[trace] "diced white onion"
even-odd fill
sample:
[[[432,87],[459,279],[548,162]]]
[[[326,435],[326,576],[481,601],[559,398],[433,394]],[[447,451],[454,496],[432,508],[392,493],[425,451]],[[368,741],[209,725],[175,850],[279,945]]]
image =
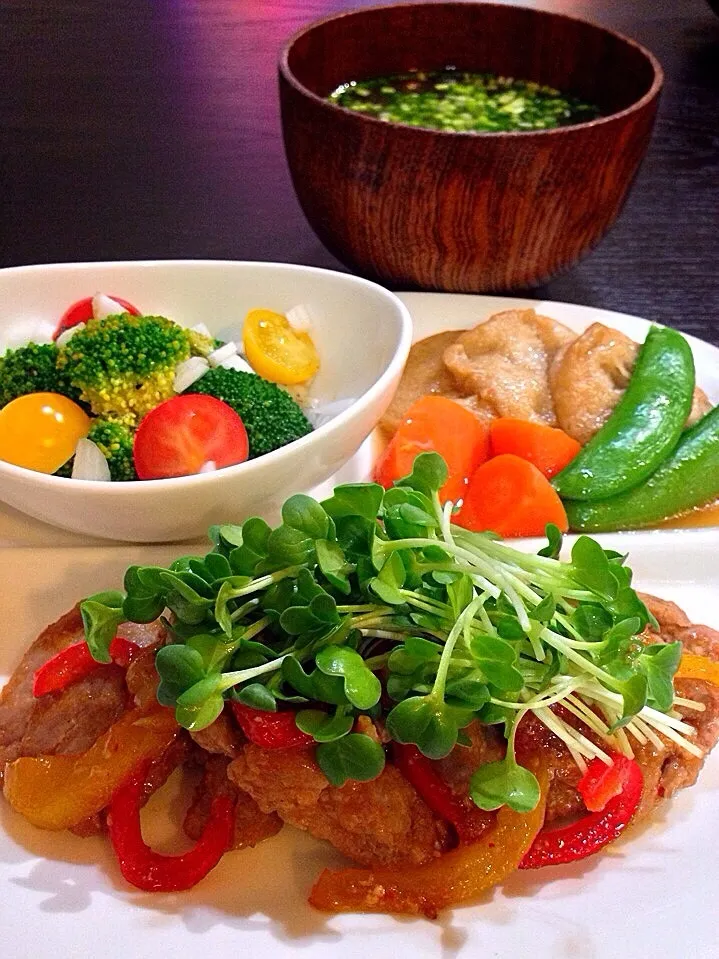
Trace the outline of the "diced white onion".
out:
[[[198,472],[201,473],[207,473],[216,471],[217,468],[215,460],[208,460],[201,466]]]
[[[39,315],[27,314],[14,317],[9,313],[3,316],[0,356],[8,349],[16,349],[31,342],[38,344],[52,344],[58,318],[42,319]]]
[[[313,319],[312,314],[308,307],[303,304],[299,304],[289,309],[285,315],[291,327],[299,332],[310,332],[313,325]]]
[[[307,418],[315,429],[319,428],[343,412],[356,402],[356,398],[344,398],[325,403],[319,403],[316,401],[310,405],[305,411]]]
[[[181,393],[188,389],[191,385],[202,377],[210,369],[209,364],[204,357],[191,357],[177,366],[175,373],[173,386],[176,393]]]
[[[55,342],[58,347],[64,347],[76,333],[85,328],[86,324],[84,323],[79,323],[62,332],[57,338]]]
[[[221,367],[249,373],[254,373],[254,371],[247,361],[237,354],[236,354],[221,362]]]
[[[93,316],[96,320],[100,320],[110,316],[122,314],[127,312],[126,308],[105,294],[97,293],[93,296],[92,305]]]
[[[198,323],[191,327],[190,326],[190,331],[207,337],[212,338],[212,334],[208,328],[204,323]]]
[[[77,479],[95,481],[110,481],[111,477],[107,460],[97,445],[88,439],[84,438],[79,440],[75,452],[71,477]]]
[[[237,354],[237,346],[234,342],[230,341],[212,352],[207,358],[210,366],[215,367],[219,366],[230,357]]]

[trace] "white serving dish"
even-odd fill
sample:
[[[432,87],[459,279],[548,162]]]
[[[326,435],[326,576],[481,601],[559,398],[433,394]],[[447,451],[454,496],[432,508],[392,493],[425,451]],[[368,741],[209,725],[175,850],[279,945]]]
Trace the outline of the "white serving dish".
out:
[[[75,533],[123,541],[156,542],[195,538],[205,533],[211,523],[237,521],[254,514],[273,516],[290,493],[320,484],[351,457],[371,431],[389,404],[406,359],[411,339],[411,319],[400,299],[377,285],[348,274],[295,265],[223,261],[156,261],[43,265],[0,270],[0,351],[32,339],[48,341],[64,309],[76,300],[100,291],[128,299],[145,313],[165,315],[187,327],[203,321],[214,335],[224,339],[238,339],[246,311],[259,306],[282,312],[302,303],[313,315],[313,337],[321,357],[321,368],[311,387],[311,396],[321,403],[339,399],[357,398],[349,408],[309,435],[263,457],[212,473],[164,480],[112,484],[57,478],[0,462],[0,501],[31,516]]]

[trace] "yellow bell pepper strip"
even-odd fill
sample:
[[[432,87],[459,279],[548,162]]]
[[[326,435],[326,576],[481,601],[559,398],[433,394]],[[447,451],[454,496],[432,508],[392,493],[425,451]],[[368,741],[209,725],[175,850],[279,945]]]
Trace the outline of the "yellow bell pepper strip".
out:
[[[109,809],[108,822],[109,836],[118,860],[123,877],[131,884],[144,891],[161,892],[183,891],[192,888],[212,870],[232,844],[235,818],[235,805],[228,795],[218,795],[213,799],[208,819],[198,840],[193,848],[180,855],[165,855],[154,851],[144,842],[141,829],[140,812],[144,797],[144,769],[115,792]]]
[[[142,766],[160,755],[179,733],[179,727],[170,708],[156,706],[150,710],[130,709],[84,753],[77,755],[62,755],[23,757],[5,765],[4,794],[9,804],[35,826],[52,831],[69,828],[106,807],[117,789]]]
[[[477,843],[462,845],[424,865],[399,869],[358,869],[324,870],[310,894],[309,901],[315,908],[329,912],[364,912],[421,915],[434,919],[440,910],[476,898],[505,879],[515,871],[534,841],[544,821],[549,778],[546,768],[534,769],[540,784],[540,801],[529,814],[520,814],[505,806],[499,810],[495,827]]]
[[[243,348],[248,361],[256,373],[267,380],[284,385],[297,385],[305,382],[315,375],[320,366],[319,357],[313,342],[308,333],[294,329],[282,314],[263,309],[255,309],[248,312],[243,329]]]
[[[680,662],[674,679],[686,679],[703,680],[719,686],[719,662],[713,660],[704,656],[684,652]]]

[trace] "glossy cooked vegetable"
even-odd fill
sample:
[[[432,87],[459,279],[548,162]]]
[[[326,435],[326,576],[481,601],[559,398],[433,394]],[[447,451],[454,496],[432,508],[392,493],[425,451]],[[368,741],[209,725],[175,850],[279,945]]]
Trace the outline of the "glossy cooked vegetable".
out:
[[[33,695],[37,697],[62,690],[71,684],[79,681],[98,669],[102,669],[105,664],[99,663],[93,658],[87,645],[83,640],[72,644],[51,657],[35,673],[33,679]],[[111,661],[126,668],[141,650],[139,645],[117,635],[108,648]]]
[[[495,456],[507,453],[511,453],[533,464],[545,477],[550,478],[566,467],[581,450],[581,444],[560,429],[547,426],[543,424],[509,417],[500,417],[490,421],[489,427],[490,441],[490,455]]]
[[[162,892],[182,891],[192,888],[214,868],[227,850],[231,847],[234,829],[234,804],[227,794],[216,796],[212,801],[209,815],[200,837],[192,849],[179,855],[166,855],[153,851],[143,840],[139,813],[145,797],[143,774],[139,774],[120,786],[113,796],[109,809],[108,832],[124,878],[133,885],[145,891]]]
[[[429,394],[419,398],[409,407],[402,422],[375,465],[373,478],[387,490],[398,480],[410,473],[417,454],[433,450],[443,457],[448,469],[448,478],[439,493],[441,503],[450,500],[455,503],[466,494],[468,479],[488,456],[489,440],[487,426],[478,420],[467,408],[441,395]]]
[[[593,532],[650,527],[665,519],[711,502],[719,496],[719,407],[715,407],[685,432],[671,455],[641,484],[626,492],[605,500],[594,502],[567,501],[565,505],[571,528],[580,531]]]
[[[35,826],[50,830],[61,830],[69,828],[106,807],[117,789],[142,766],[162,753],[178,734],[178,725],[171,710],[156,706],[149,710],[137,708],[128,711],[83,754],[22,757],[6,765],[4,780],[4,794],[9,804]]]
[[[703,680],[719,686],[719,663],[707,657],[684,652],[682,656],[676,675],[676,679],[694,679]]]
[[[680,333],[672,329],[654,327],[650,331],[638,354],[628,387],[606,423],[564,470],[554,478],[554,485],[562,498],[592,502],[605,499],[636,487],[660,465],[677,445],[691,408],[695,382],[693,356],[688,343]]]
[[[432,811],[453,826],[460,842],[468,843],[475,842],[485,833],[490,825],[487,815],[472,804],[470,799],[457,795],[441,777],[430,760],[422,754],[416,746],[394,743],[392,755],[396,766],[413,786]]]
[[[641,799],[643,786],[643,777],[641,769],[636,761],[630,760],[627,779],[622,792],[610,799],[600,811],[592,812],[578,820],[563,826],[542,830],[520,864],[519,869],[535,869],[550,865],[564,864],[583,859],[595,853],[617,838],[628,826]],[[594,762],[603,762],[599,758]]]
[[[234,715],[248,740],[264,749],[278,749],[295,748],[314,744],[314,738],[300,730],[296,724],[294,711],[270,712],[252,708],[237,702],[232,702],[231,707]]]
[[[495,827],[478,842],[462,845],[425,865],[398,870],[384,869],[364,869],[324,870],[309,896],[310,905],[325,911],[378,912],[435,917],[440,910],[476,898],[508,877],[518,866],[530,848],[543,823],[548,787],[547,769],[540,768],[536,772],[540,787],[540,799],[532,812],[521,814],[505,807],[499,811]]]
[[[560,498],[549,482],[533,464],[512,454],[503,454],[489,460],[478,468],[471,477],[462,507],[454,520],[459,525],[474,531],[491,531],[503,537],[542,536],[547,524],[553,524],[564,532],[568,527],[566,514]]]
[[[580,794],[587,809],[591,812],[597,812],[603,810],[611,800],[623,792],[635,774],[634,761],[620,753],[611,754],[612,763],[608,765],[599,759],[592,761],[577,785],[577,790]]]

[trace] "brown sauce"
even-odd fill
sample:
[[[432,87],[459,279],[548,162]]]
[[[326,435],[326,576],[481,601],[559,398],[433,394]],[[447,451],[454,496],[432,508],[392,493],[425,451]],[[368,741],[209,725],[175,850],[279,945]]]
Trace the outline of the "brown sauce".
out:
[[[694,528],[719,527],[719,501],[697,508],[683,514],[664,520],[658,524],[658,528],[666,529],[677,528]]]

